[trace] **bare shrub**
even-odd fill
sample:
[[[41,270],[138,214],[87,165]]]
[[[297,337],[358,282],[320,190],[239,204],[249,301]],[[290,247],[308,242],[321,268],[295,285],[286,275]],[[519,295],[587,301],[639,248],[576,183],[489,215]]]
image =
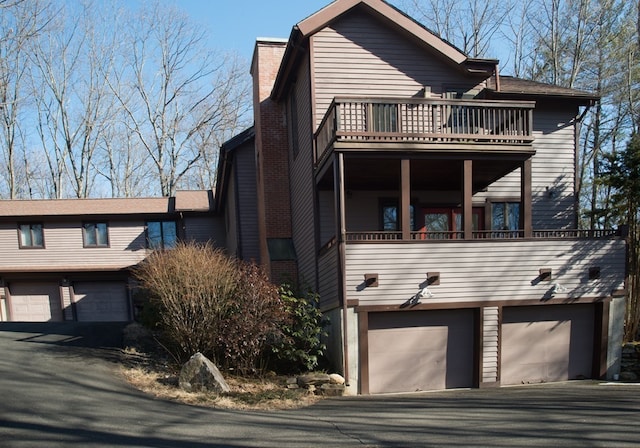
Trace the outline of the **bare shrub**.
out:
[[[236,300],[228,306],[219,334],[219,348],[227,368],[236,368],[242,374],[259,372],[265,364],[266,347],[272,341],[280,338],[283,326],[288,322],[290,318],[277,286],[270,282],[263,270],[254,264],[240,263],[238,267],[240,274]]]
[[[158,309],[158,323],[168,348],[177,359],[182,361],[198,351],[210,357],[216,354],[216,342],[220,340],[219,333],[222,318],[227,315],[237,296],[240,274],[237,263],[222,252],[208,244],[179,243],[174,249],[154,252],[138,266],[134,274],[141,285],[149,294],[152,305]]]

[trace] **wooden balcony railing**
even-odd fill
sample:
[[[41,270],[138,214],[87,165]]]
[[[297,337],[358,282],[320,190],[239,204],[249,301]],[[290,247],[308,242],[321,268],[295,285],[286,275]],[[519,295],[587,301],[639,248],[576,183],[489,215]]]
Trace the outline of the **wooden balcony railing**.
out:
[[[620,230],[612,229],[592,230],[560,229],[558,230],[534,230],[532,237],[535,239],[600,239],[621,236]],[[402,232],[394,231],[371,231],[367,232],[346,232],[346,242],[377,242],[398,241],[402,241]],[[455,231],[449,231],[447,232],[411,232],[410,237],[412,241],[421,241],[462,240],[464,236],[463,232]],[[474,240],[482,239],[491,240],[520,239],[524,237],[524,232],[520,230],[509,230],[501,231],[492,230],[488,231],[474,231],[472,235]]]
[[[378,143],[442,143],[446,142],[502,145],[528,145],[533,141],[532,130],[532,114],[534,102],[522,101],[480,100],[393,98],[336,98],[329,107],[315,135],[316,145],[316,164],[323,159],[336,141],[348,141]]]

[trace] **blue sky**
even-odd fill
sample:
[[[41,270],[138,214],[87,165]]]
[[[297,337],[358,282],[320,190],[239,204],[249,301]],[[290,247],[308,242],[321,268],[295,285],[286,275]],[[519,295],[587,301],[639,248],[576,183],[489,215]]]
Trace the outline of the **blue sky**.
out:
[[[200,23],[209,28],[214,40],[209,47],[222,50],[234,50],[247,60],[251,58],[256,38],[263,37],[288,38],[293,26],[297,23],[330,3],[330,0],[174,0],[176,5],[187,12],[196,23]]]

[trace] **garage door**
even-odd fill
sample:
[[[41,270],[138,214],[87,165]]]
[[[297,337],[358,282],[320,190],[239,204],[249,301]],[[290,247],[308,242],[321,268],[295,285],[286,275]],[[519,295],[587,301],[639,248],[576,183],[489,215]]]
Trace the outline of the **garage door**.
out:
[[[122,282],[78,282],[74,284],[74,299],[76,306],[77,317],[78,321],[103,321],[108,322],[129,321],[129,305],[126,284]]]
[[[592,373],[594,326],[594,305],[558,305],[553,306],[511,307],[503,309],[503,320],[501,342],[501,384],[521,384],[560,381],[579,378],[590,378]]]
[[[473,326],[474,319],[472,310],[440,310],[430,311],[369,313],[369,393],[403,392],[463,387],[471,387],[473,382]]]
[[[44,322],[49,321],[61,321],[63,319],[59,287],[58,283],[23,283],[19,282],[9,284],[11,320],[16,321]]]

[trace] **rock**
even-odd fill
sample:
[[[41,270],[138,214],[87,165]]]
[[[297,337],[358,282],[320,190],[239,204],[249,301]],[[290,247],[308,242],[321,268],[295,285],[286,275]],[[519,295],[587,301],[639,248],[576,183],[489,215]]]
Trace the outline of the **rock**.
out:
[[[626,371],[628,372],[621,372],[619,376],[620,381],[637,381],[638,377],[635,373]]]
[[[179,377],[179,384],[180,388],[188,392],[207,391],[218,393],[230,392],[230,389],[219,370],[210,360],[200,353],[196,353],[182,367]]]
[[[324,396],[343,396],[345,391],[345,386],[342,384],[335,384],[328,383],[320,385],[319,393]]]
[[[328,374],[318,373],[311,373],[309,374],[301,375],[297,377],[297,383],[301,388],[305,388],[309,389],[311,385],[312,386],[316,386],[321,385],[326,383],[330,383],[330,378]]]
[[[329,375],[330,380],[330,384],[344,385],[345,383],[345,378],[338,374],[334,373]]]

